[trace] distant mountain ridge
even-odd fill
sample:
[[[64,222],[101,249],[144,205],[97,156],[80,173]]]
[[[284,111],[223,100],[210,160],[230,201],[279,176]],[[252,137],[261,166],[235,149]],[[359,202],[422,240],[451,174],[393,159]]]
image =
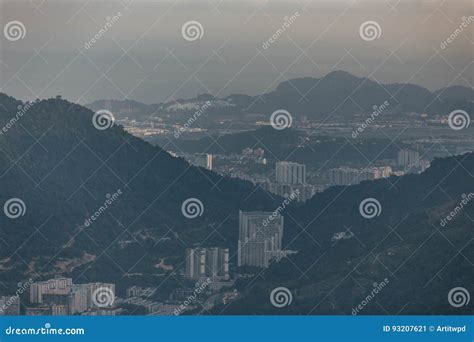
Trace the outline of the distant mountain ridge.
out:
[[[185,106],[197,107],[208,101],[212,102],[209,114],[234,115],[249,113],[269,114],[278,109],[285,109],[291,112],[293,116],[322,120],[327,119],[350,119],[356,114],[362,112],[371,112],[374,106],[378,106],[386,101],[390,104],[386,110],[386,114],[400,114],[412,112],[425,113],[432,115],[448,115],[452,110],[461,109],[472,112],[474,97],[474,90],[463,86],[452,86],[432,92],[425,88],[412,84],[381,84],[364,77],[360,78],[344,71],[334,71],[321,78],[306,77],[293,79],[280,83],[274,91],[256,96],[234,94],[218,99],[208,94],[204,94],[192,99],[183,99],[170,102],[150,105],[139,104],[135,108],[142,113],[162,113],[185,112],[190,110]],[[104,101],[96,101],[86,106],[94,110],[103,109]],[[125,107],[131,104],[126,100],[121,107]],[[120,101],[115,103],[120,106]]]

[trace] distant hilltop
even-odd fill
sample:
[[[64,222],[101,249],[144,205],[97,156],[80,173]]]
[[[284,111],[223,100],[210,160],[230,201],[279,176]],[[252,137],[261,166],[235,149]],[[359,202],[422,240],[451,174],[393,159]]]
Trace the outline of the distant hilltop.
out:
[[[284,109],[290,112],[295,117],[305,116],[310,119],[350,119],[356,114],[364,111],[371,112],[374,107],[387,103],[386,114],[401,114],[414,112],[432,115],[445,115],[455,109],[462,109],[466,111],[472,111],[474,95],[474,90],[463,86],[453,86],[437,90],[433,92],[421,86],[406,83],[382,84],[365,77],[358,77],[344,71],[334,71],[321,78],[306,77],[288,80],[279,84],[274,91],[254,96],[235,94],[220,98],[207,94],[200,95],[192,99],[179,99],[174,101],[149,105],[130,100],[98,100],[87,105],[89,109],[96,110],[106,108],[117,112],[119,117],[125,115],[147,118],[151,116],[165,113],[174,114],[191,112],[208,102],[207,115],[235,115],[253,113],[267,114],[279,109]]]

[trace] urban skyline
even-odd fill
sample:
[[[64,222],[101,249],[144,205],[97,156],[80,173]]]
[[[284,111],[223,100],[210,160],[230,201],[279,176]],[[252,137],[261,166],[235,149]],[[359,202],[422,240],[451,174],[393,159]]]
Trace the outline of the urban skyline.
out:
[[[384,1],[336,0],[270,1],[114,0],[108,1],[0,0],[0,192],[0,316],[79,316],[276,315],[280,316],[325,315],[454,315],[472,315],[474,249],[473,212],[474,129],[473,24],[472,1],[418,0]]]

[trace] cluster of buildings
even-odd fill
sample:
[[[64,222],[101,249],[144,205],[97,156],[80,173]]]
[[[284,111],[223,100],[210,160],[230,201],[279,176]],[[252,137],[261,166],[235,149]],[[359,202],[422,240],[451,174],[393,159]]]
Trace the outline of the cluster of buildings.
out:
[[[206,295],[205,300],[199,300],[200,306],[208,309],[219,304],[226,304],[239,298],[239,293],[234,287],[235,278],[230,278],[229,263],[230,257],[228,248],[212,247],[187,248],[185,257],[186,263],[184,274],[187,279],[195,282],[195,287],[176,289],[172,294],[171,299],[173,303],[183,303],[173,310],[173,314],[180,314],[185,311],[197,309],[198,293]],[[249,212],[239,211],[239,236],[237,250],[237,267],[248,266],[262,268],[268,268],[272,262],[279,262],[283,257],[296,252],[283,250],[282,244],[284,225],[284,218],[278,213],[273,212],[253,211]],[[143,304],[147,300],[134,298],[134,303],[128,299],[127,303]],[[152,304],[147,302],[150,307],[148,313],[154,314]],[[129,288],[128,296],[133,293]],[[247,276],[242,274],[235,277]]]
[[[179,154],[193,165],[213,170],[213,160],[216,156],[218,166],[214,168],[216,172],[252,182],[267,191],[286,198],[293,193],[298,193],[297,202],[304,202],[313,197],[317,192],[321,192],[329,186],[340,185],[344,186],[357,184],[363,181],[387,178],[393,175],[400,176],[405,174],[422,172],[430,166],[429,160],[422,159],[419,152],[407,148],[399,150],[395,159],[378,160],[373,167],[357,168],[344,166],[327,170],[321,175],[317,184],[311,184],[307,182],[307,167],[303,164],[287,161],[276,162],[274,178],[270,173],[261,173],[258,164],[267,165],[264,149],[247,147],[242,150],[241,154],[225,155],[213,155],[205,153],[185,154]]]
[[[239,211],[239,235],[237,253],[237,266],[250,266],[262,268],[268,268],[272,261],[277,261],[293,252],[282,249],[282,243],[284,227],[284,217],[274,212],[254,211],[249,212]],[[186,250],[186,265],[185,274],[186,278],[194,280],[211,279],[212,282],[224,281],[230,279],[229,270],[229,249],[216,247],[204,248],[190,248]]]
[[[29,300],[24,311],[25,315],[117,315],[121,314],[170,315],[176,314],[177,307],[181,312],[195,308],[198,294],[206,295],[204,303],[205,307],[209,308],[220,303],[227,303],[238,298],[239,294],[234,288],[235,278],[231,280],[229,266],[230,257],[228,248],[215,247],[186,249],[186,265],[184,276],[200,285],[199,292],[193,287],[176,289],[171,295],[169,300],[161,301],[156,301],[158,288],[133,286],[126,289],[124,298],[116,297],[115,284],[99,282],[79,284],[74,284],[72,278],[58,276],[54,278],[42,281],[32,282],[29,287]],[[295,252],[283,250],[282,245],[284,226],[284,218],[278,213],[273,212],[253,211],[249,212],[239,211],[239,234],[237,254],[237,265],[264,268],[268,268],[272,262],[277,262],[283,257]],[[11,297],[0,297],[0,315],[20,315],[20,299],[18,295]],[[182,303],[191,303],[186,305]]]
[[[429,161],[421,158],[419,152],[407,149],[401,149],[397,154],[397,165],[401,168],[404,173],[413,172],[422,172],[427,169],[430,165]]]
[[[190,280],[197,281],[209,281],[206,287],[206,291],[213,292],[219,291],[223,288],[230,287],[234,284],[234,281],[230,279],[229,270],[229,249],[225,248],[213,247],[203,248],[188,248],[186,251],[186,262],[185,277]]]
[[[117,305],[129,307],[130,314],[158,315],[165,315],[171,311],[170,306],[160,302],[155,301],[151,298],[157,293],[157,287],[148,287],[132,286],[126,290],[126,298],[117,300]]]
[[[185,276],[189,279],[198,280],[202,278],[209,278],[215,280],[229,280],[229,250],[224,248],[213,247],[211,248],[190,248],[186,250],[186,265]]]
[[[293,162],[288,162],[285,161],[281,162],[276,162],[275,177],[277,183],[300,185],[306,184],[306,165],[300,164]]]
[[[282,244],[284,225],[284,218],[279,214],[276,215],[272,212],[255,211],[249,212],[239,211],[239,235],[237,253],[237,266],[250,266],[262,268],[268,268],[272,261],[278,261],[283,257],[292,252],[282,250]],[[213,282],[227,280],[230,278],[229,273],[229,249],[216,247],[209,248],[190,248],[186,250],[186,267],[185,274],[186,278],[194,280],[209,279]]]
[[[283,161],[284,162],[277,162],[275,168],[275,182],[265,182],[261,184],[262,188],[277,195],[287,198],[291,193],[298,193],[297,200],[299,202],[303,202],[311,198],[317,191],[316,187],[306,182],[306,165],[300,164],[299,163]]]
[[[185,159],[189,163],[194,166],[201,167],[209,170],[213,170],[214,155],[207,153],[176,153],[169,151],[170,154],[176,157],[181,157]],[[242,150],[241,156],[237,157],[243,160],[251,160],[252,163],[266,165],[267,161],[264,157],[265,151],[260,148],[254,149],[246,148]]]
[[[25,313],[27,315],[115,315],[119,313],[118,309],[114,309],[115,291],[115,284],[98,282],[94,283],[78,284],[73,284],[72,279],[63,277],[57,277],[44,281],[35,282],[30,285],[29,301],[32,306],[26,308]]]
[[[113,316],[122,314],[159,315],[172,315],[180,303],[180,296],[175,294],[175,300],[160,302],[153,300],[158,289],[154,287],[148,287],[132,286],[126,290],[125,298],[118,298],[115,293],[115,284],[101,282],[81,284],[73,284],[72,279],[59,276],[52,279],[32,283],[29,287],[29,302],[23,311],[26,316],[46,316],[51,315],[56,316],[77,315],[100,316]],[[15,295],[10,297],[0,297],[0,315],[20,315],[20,297]]]
[[[167,152],[174,157],[182,157],[189,163],[194,166],[201,167],[215,172],[219,174],[241,179],[249,181],[255,184],[260,182],[267,181],[267,177],[260,177],[254,173],[254,168],[264,166],[268,163],[265,157],[265,151],[260,148],[253,149],[251,148],[244,148],[241,153],[227,154],[192,153],[181,153],[170,151]]]
[[[380,167],[374,167],[361,169],[357,169],[346,167],[342,167],[334,169],[329,170],[329,179],[330,185],[354,185],[366,180],[372,180],[391,177],[389,176],[392,175],[392,168],[389,166],[384,166]]]
[[[421,158],[419,152],[408,149],[403,149],[397,152],[397,159],[389,159],[382,161],[387,165],[359,169],[347,167],[341,167],[328,170],[329,181],[329,185],[354,185],[367,180],[373,180],[387,178],[393,175],[400,176],[409,173],[422,172],[427,169],[430,165],[429,161]]]
[[[206,153],[180,153],[168,152],[175,157],[182,157],[188,161],[192,165],[212,170],[220,174],[252,182],[254,184],[259,184],[263,189],[283,197],[287,197],[292,193],[298,193],[297,201],[304,202],[313,196],[316,192],[322,190],[317,187],[306,182],[306,166],[295,162],[287,162],[285,161],[276,163],[274,181],[267,175],[263,175],[255,171],[260,167],[267,165],[267,160],[265,157],[265,151],[261,148],[254,148],[247,147],[242,150],[241,154],[223,155],[214,155]]]

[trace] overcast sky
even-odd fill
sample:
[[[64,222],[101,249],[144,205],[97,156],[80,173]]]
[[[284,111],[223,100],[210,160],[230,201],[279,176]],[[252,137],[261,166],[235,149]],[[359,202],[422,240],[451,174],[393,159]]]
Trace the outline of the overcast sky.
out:
[[[24,100],[62,95],[69,100],[84,104],[97,99],[132,99],[148,103],[191,97],[204,92],[222,96],[234,93],[253,95],[271,91],[283,80],[300,77],[321,77],[333,70],[346,70],[358,76],[367,76],[382,83],[403,82],[417,83],[432,90],[455,84],[472,86],[474,71],[473,61],[474,23],[469,17],[474,15],[474,0],[431,1],[417,0],[346,0],[228,1],[200,0],[162,1],[124,0],[94,1],[0,0],[1,35],[0,40],[0,91]],[[192,20],[200,22],[203,29],[201,40],[189,41],[182,37],[182,24]],[[368,21],[376,21],[381,29],[379,38],[369,41],[362,39],[359,30],[361,24]],[[10,21],[20,21],[25,27],[24,39],[8,40],[3,30]],[[263,45],[291,15],[295,16],[284,33],[264,50]],[[86,45],[114,15],[118,16],[100,38],[87,49]],[[469,23],[443,50],[440,46],[464,21]]]

